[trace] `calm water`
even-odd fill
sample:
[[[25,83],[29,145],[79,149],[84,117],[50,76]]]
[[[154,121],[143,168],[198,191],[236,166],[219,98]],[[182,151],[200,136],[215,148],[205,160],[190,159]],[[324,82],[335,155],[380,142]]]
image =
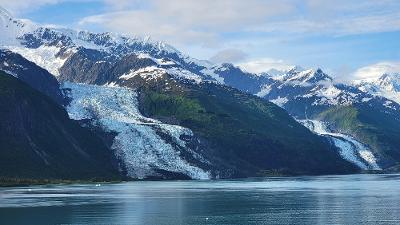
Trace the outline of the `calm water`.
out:
[[[15,188],[0,188],[0,224],[144,224],[148,225],[211,224],[353,224],[400,224],[400,175],[351,175],[349,176],[333,176],[256,179],[225,181],[132,182],[119,184],[93,185],[56,185]]]

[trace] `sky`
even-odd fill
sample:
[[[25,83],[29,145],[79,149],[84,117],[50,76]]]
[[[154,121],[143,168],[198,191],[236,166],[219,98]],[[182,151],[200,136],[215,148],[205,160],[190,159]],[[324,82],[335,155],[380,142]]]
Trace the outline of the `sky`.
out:
[[[167,42],[190,56],[200,59],[207,59],[217,63],[224,62],[231,62],[251,72],[265,72],[272,68],[284,70],[296,64],[306,68],[321,68],[339,79],[368,78],[377,76],[385,72],[400,72],[400,0],[394,0],[234,0],[61,0],[0,0],[0,4],[18,18],[25,18],[39,23],[57,25],[100,32],[109,31],[138,36],[149,36],[153,39]]]

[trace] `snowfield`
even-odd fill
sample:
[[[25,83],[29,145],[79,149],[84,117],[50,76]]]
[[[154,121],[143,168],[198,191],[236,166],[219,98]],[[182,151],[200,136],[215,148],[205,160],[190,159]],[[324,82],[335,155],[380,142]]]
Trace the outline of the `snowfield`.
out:
[[[137,93],[130,89],[119,87],[110,87],[70,83],[66,82],[61,87],[65,89],[70,89],[69,96],[73,100],[67,108],[70,117],[75,120],[91,119],[93,124],[101,126],[105,131],[114,132],[117,134],[113,142],[112,147],[117,157],[122,163],[121,168],[127,169],[127,175],[133,178],[137,178],[142,179],[156,174],[155,169],[158,169],[185,174],[194,179],[210,179],[210,173],[202,169],[191,164],[184,160],[175,144],[186,149],[186,143],[181,138],[182,135],[193,136],[192,131],[186,128],[176,125],[164,124],[156,120],[142,116],[138,109]],[[174,144],[167,143],[162,137],[158,135],[159,131],[172,137]],[[206,163],[208,162],[188,148],[187,152],[191,153],[194,158]]]
[[[62,58],[58,55],[61,49],[61,48],[54,46],[47,46],[43,45],[37,48],[30,48],[10,46],[8,48],[9,50],[19,54],[30,61],[45,69],[55,76],[59,76],[59,70],[64,64],[68,57]],[[69,54],[74,54],[74,50],[69,50]]]

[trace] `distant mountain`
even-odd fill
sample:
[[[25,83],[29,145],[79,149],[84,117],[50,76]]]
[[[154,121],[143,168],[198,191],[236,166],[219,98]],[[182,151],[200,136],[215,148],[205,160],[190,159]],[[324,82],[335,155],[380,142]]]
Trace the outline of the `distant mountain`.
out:
[[[272,82],[265,84],[258,95],[278,104],[288,110],[294,116],[300,118],[312,117],[333,106],[360,104],[365,104],[372,105],[378,110],[395,111],[400,109],[400,106],[395,102],[379,96],[374,96],[359,89],[353,86],[339,83],[337,83],[329,76],[320,69],[314,70],[313,69],[300,71],[295,69],[291,69],[284,74],[278,77],[274,77]]]
[[[361,90],[370,94],[377,96],[382,96],[386,98],[396,102],[400,104],[400,73],[386,73],[381,76],[377,78],[358,80],[354,81],[353,84]]]
[[[378,87],[385,90],[395,90],[396,85],[394,77],[383,76],[379,82],[368,83],[362,82],[356,86],[337,83],[329,76],[320,69],[314,70],[307,70],[294,68],[276,76],[269,76],[273,79],[263,85],[261,90],[256,94],[269,100],[279,105],[287,110],[291,115],[300,120],[315,120],[326,123],[331,132],[336,132],[341,135],[346,135],[359,141],[362,145],[356,152],[354,157],[362,157],[361,152],[368,149],[377,159],[378,164],[385,168],[395,165],[399,162],[398,152],[396,138],[400,138],[395,126],[398,122],[400,118],[400,105],[396,102],[387,98],[388,96],[378,91]],[[342,148],[342,152],[348,152],[349,147],[338,143],[337,147]],[[316,132],[326,136],[327,131],[323,132]],[[354,147],[350,140],[347,145]],[[369,86],[369,91],[366,91]]]
[[[25,83],[12,76],[0,71],[0,178],[37,179],[114,179],[119,177],[113,156],[102,140],[95,135],[87,128],[83,128],[75,121],[69,119],[66,111],[47,96],[35,90]]]

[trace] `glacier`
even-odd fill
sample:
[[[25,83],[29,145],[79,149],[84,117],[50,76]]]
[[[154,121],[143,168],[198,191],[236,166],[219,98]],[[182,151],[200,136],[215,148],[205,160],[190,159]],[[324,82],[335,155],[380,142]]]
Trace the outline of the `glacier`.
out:
[[[100,86],[65,82],[62,86],[72,100],[66,108],[71,119],[78,120],[90,119],[94,125],[102,127],[105,131],[117,133],[111,147],[115,152],[116,157],[123,164],[119,167],[125,169],[129,177],[141,179],[157,174],[156,169],[185,174],[193,179],[207,179],[211,178],[210,173],[188,162],[182,157],[178,148],[174,147],[174,144],[186,149],[195,159],[207,164],[208,162],[199,155],[186,147],[186,143],[181,138],[182,135],[193,136],[192,130],[176,125],[165,124],[157,120],[145,117],[139,112],[137,99],[138,95],[134,90],[121,87]],[[175,144],[167,143],[159,134],[159,132],[169,135]]]
[[[308,120],[297,120],[302,124],[315,133],[326,137],[330,139],[339,150],[339,154],[340,154],[342,158],[356,165],[360,168],[364,170],[382,170],[377,163],[377,160],[373,153],[368,149],[368,147],[356,140],[351,136],[339,133],[334,133],[329,130],[324,122],[316,120],[306,119]]]

